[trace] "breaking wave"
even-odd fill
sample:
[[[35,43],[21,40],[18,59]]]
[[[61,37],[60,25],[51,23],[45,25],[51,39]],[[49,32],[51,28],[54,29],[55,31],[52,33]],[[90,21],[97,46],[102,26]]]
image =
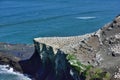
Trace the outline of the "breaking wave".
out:
[[[31,79],[24,75],[18,72],[16,72],[12,69],[14,68],[9,67],[9,65],[0,65],[0,79],[3,80],[31,80]]]

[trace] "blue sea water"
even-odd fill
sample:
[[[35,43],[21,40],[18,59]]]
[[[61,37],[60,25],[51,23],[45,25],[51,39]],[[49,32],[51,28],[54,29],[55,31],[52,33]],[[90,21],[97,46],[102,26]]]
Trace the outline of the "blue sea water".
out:
[[[103,26],[105,24],[110,21],[114,19],[114,17],[118,15],[120,12],[120,0],[0,0],[0,42],[18,43],[22,43],[31,44],[34,37],[43,37],[62,36],[69,36],[82,35],[84,34],[93,32],[97,30]],[[13,73],[7,74],[9,73],[2,74],[0,73],[0,80],[23,80],[25,79],[20,79],[20,77],[15,77],[21,75],[14,75]],[[0,68],[0,72],[1,72],[1,66]],[[10,77],[11,74],[12,77]]]
[[[75,0],[0,0],[0,42],[19,43],[32,43],[33,38],[38,37],[42,37],[61,36],[69,36],[80,35],[93,32],[97,30],[103,26],[106,23],[114,19],[114,17],[118,15],[120,12],[120,4],[119,6],[120,0]]]

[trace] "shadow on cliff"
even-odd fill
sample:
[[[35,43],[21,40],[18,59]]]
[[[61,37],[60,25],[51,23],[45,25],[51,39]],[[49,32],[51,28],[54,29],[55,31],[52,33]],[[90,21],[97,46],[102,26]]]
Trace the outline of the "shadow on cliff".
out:
[[[66,59],[66,55],[62,52],[59,50],[57,52],[55,56],[53,56],[52,61],[49,56],[44,59],[40,58],[40,56],[37,52],[36,49],[33,55],[30,59],[21,61],[19,61],[19,63],[23,71],[23,73],[31,75],[37,80],[80,80],[79,77],[74,77],[76,76],[73,71],[74,70],[71,70],[72,76],[70,73],[70,69],[71,69],[70,65]]]
[[[19,61],[19,63],[23,71],[23,73],[28,74],[35,78],[35,80],[82,80],[79,77],[78,73],[71,67],[66,58],[66,54],[63,52],[59,50],[58,50],[56,54],[54,54],[53,49],[53,48],[49,46],[49,47],[44,44],[42,45],[42,49],[38,48],[35,48],[35,51],[33,55],[30,59],[21,61]]]
[[[40,69],[42,64],[41,61],[41,59],[38,54],[37,55],[35,51],[33,55],[30,59],[26,60],[19,61],[19,63],[22,69],[23,73],[27,74],[32,75],[34,76],[38,69]]]
[[[44,80],[48,77],[51,78],[48,76],[53,76],[54,72],[53,68],[53,64],[50,59],[48,55],[49,53],[47,52],[51,52],[47,50],[45,45],[44,44],[41,52],[40,52],[36,49],[38,48],[35,48],[35,52],[34,53],[30,59],[26,60],[19,61],[19,63],[21,67],[24,74],[28,74],[33,76],[31,77],[33,77],[37,80]],[[49,80],[51,80],[50,78]],[[53,78],[52,80],[54,80]]]

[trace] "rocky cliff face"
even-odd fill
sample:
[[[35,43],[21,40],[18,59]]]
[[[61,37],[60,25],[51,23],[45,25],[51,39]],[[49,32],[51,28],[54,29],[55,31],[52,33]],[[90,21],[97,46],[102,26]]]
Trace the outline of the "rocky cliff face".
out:
[[[29,60],[27,57],[26,61],[24,56],[22,60],[19,59],[22,57],[15,59],[11,57],[6,57],[0,56],[0,63],[5,64],[3,63],[9,64],[13,67],[18,71],[31,75],[37,80],[84,80],[82,76],[80,77],[81,76],[77,74],[79,73],[71,67],[66,58],[66,55],[69,54],[73,54],[77,56],[77,59],[81,60],[79,61],[85,64],[90,64],[94,66],[98,67],[110,72],[114,77],[116,75],[114,74],[120,67],[120,16],[117,16],[112,22],[104,26],[104,27],[97,31],[93,33],[84,35],[82,36],[64,37],[58,37],[40,38],[35,38],[34,40],[34,44],[35,50],[32,56],[31,56]],[[26,48],[24,49],[29,50],[29,53],[31,53],[31,48]],[[3,54],[3,52],[5,51],[1,50]],[[16,68],[15,66],[16,64],[17,66]],[[11,64],[10,62],[11,60]]]
[[[55,53],[58,48],[67,54],[73,54],[77,56],[77,57],[82,63],[87,64],[92,64],[94,66],[102,68],[108,71],[114,75],[114,73],[120,66],[120,16],[117,16],[112,22],[106,25],[102,28],[95,32],[91,34],[89,34],[82,36],[66,37],[57,37],[49,38],[51,37],[45,38],[35,38],[34,40],[36,43],[50,45],[53,49],[53,50]],[[40,46],[39,49],[41,49]]]
[[[60,50],[58,49],[56,53],[54,52],[52,47],[42,43],[37,43],[39,42],[34,41],[35,49],[35,51],[32,57],[28,60],[24,60],[19,62],[22,68],[22,69],[24,72],[25,73],[32,75],[37,80],[80,80],[79,75],[78,76],[77,71],[72,68],[68,62],[66,58],[66,54]],[[77,75],[72,75],[75,74]],[[71,70],[71,74],[70,72]]]

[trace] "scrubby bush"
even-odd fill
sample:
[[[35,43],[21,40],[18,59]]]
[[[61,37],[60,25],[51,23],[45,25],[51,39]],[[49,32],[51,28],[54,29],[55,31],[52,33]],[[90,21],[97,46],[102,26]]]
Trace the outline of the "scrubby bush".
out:
[[[80,76],[86,77],[85,78],[85,80],[110,80],[110,74],[107,72],[106,72],[99,68],[96,68],[91,65],[85,65],[80,62],[76,57],[77,56],[71,55],[73,54],[68,54],[67,57],[67,59],[72,67],[76,69],[80,74]]]

